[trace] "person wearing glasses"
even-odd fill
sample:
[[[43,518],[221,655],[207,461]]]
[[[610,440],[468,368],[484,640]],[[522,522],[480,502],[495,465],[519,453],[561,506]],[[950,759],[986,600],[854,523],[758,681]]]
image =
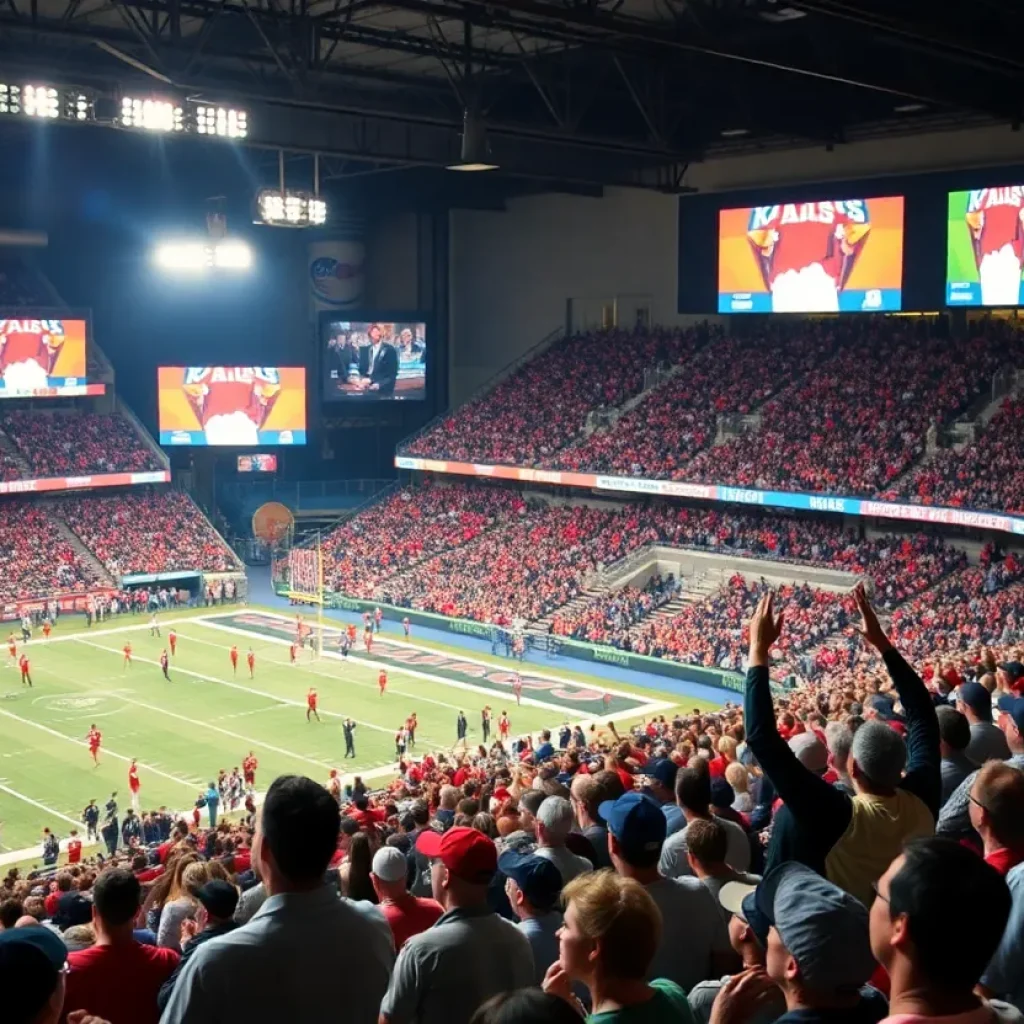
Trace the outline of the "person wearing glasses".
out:
[[[982,839],[984,850],[984,859],[1004,877],[1017,865],[1024,861],[1024,773],[1002,761],[989,761],[976,774],[971,788],[969,813],[973,828]]]

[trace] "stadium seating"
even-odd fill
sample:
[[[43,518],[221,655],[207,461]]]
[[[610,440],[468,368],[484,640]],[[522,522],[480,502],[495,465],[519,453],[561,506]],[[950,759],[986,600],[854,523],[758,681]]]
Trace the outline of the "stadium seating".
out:
[[[155,573],[192,570],[214,572],[233,571],[241,567],[237,557],[225,544],[193,501],[182,492],[160,491],[149,494],[127,493],[98,497],[64,498],[54,506],[76,535],[113,576],[137,573]]]
[[[61,413],[46,413],[34,410],[13,410],[0,417],[0,431],[25,465],[23,475],[27,478],[38,478],[116,472],[141,472],[163,468],[154,451],[142,440],[129,420],[118,414],[101,414],[89,412]]]
[[[356,597],[373,598],[377,584],[389,576],[407,569],[425,559],[468,543],[495,524],[512,521],[525,510],[525,503],[519,495],[509,490],[454,484],[395,491],[333,531],[324,539],[325,582],[328,588]]]
[[[6,602],[85,591],[91,581],[91,574],[73,548],[63,523],[51,505],[15,500],[0,503],[0,601]]]
[[[1018,512],[1024,512],[1024,467],[1021,462],[1021,454],[1024,449],[1024,402],[1014,398],[1008,398],[977,440],[962,450],[944,449],[903,482],[895,493],[886,496],[908,498],[925,504]]]
[[[678,364],[708,338],[705,330],[656,329],[648,332],[604,331],[572,336],[548,349],[477,400],[458,409],[401,449],[402,453],[476,462],[534,465],[582,435],[589,413],[601,407],[616,407],[643,390],[645,370],[657,364]]]

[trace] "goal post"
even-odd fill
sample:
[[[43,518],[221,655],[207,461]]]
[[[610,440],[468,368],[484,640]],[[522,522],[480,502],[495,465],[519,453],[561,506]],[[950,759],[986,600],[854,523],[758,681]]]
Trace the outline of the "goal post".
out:
[[[315,637],[315,653],[318,658],[323,651],[324,627],[323,616],[324,602],[324,570],[321,538],[318,532],[314,544],[307,547],[292,547],[288,553],[288,586],[287,595],[289,599],[298,603],[314,605],[317,610],[317,621]]]

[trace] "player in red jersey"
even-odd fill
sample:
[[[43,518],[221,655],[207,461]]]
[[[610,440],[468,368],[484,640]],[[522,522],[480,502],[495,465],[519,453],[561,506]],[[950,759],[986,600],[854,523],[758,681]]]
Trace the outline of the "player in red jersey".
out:
[[[609,713],[610,705],[612,700],[612,696],[607,690],[604,694],[602,699],[604,707],[605,714]]]
[[[183,390],[201,424],[208,445],[254,445],[259,443],[259,433],[271,412],[281,392],[280,378],[276,369],[241,367],[188,367],[185,371]]]
[[[319,723],[321,720],[318,711],[318,695],[316,689],[311,687],[307,695],[307,711],[306,715],[308,723],[312,714]]]
[[[131,805],[136,814],[140,813],[140,782],[136,758],[132,758],[128,772],[128,782],[131,795]]]
[[[405,637],[407,638],[410,636],[411,624],[410,620],[408,616],[403,618],[402,623]]]
[[[102,741],[102,736],[95,724],[92,724],[87,735],[87,741],[90,754],[94,762],[94,767],[99,765],[98,759]]]
[[[9,663],[13,665],[17,664],[17,647],[15,633],[10,633],[8,640]]]
[[[418,727],[418,717],[415,711],[411,713],[407,726],[409,734],[409,748],[410,750],[414,749],[416,744],[415,739],[415,734]]]
[[[164,678],[170,681],[169,672],[168,674],[169,660],[168,653],[165,648],[161,653],[159,660],[161,668]]]
[[[386,689],[388,679],[386,670],[381,668],[378,678],[378,683],[380,696],[383,697]]]
[[[972,190],[968,194],[966,217],[978,270],[982,305],[1015,306],[1020,305],[1022,290],[1022,269],[1024,265],[1024,186],[1005,186]]]
[[[251,750],[245,758],[243,758],[242,765],[244,783],[251,792],[255,787],[255,774],[258,767],[258,761],[253,752]]]
[[[290,663],[294,666],[297,662],[297,649],[298,651],[297,643],[293,641],[290,645],[289,650],[289,655]]]
[[[255,656],[252,648],[250,647],[247,653],[247,663],[250,674],[250,678],[254,679]]]
[[[521,678],[517,672],[513,678],[512,689],[516,700],[517,706],[521,706],[521,701],[523,684]]]
[[[499,737],[502,743],[506,742],[508,740],[510,731],[510,721],[506,711],[502,711],[498,724]]]
[[[172,627],[168,634],[168,639],[171,657],[174,657],[176,653],[177,636]]]
[[[20,658],[19,663],[22,684],[31,688],[33,685],[30,674],[30,663],[28,657],[23,653]]]
[[[64,326],[61,320],[3,319],[0,323],[0,369],[8,395],[14,392],[32,393],[48,387],[48,380],[64,343]]]
[[[772,294],[772,310],[776,312],[839,312],[839,296],[846,284],[870,231],[868,203],[861,198],[852,200],[778,204],[752,208],[747,233],[766,288]]]
[[[132,647],[130,641],[125,643],[123,650],[123,669],[127,669],[131,667],[132,661]]]
[[[237,676],[238,651],[237,646],[233,645],[230,649],[229,654],[230,661],[232,666],[233,674]]]
[[[357,627],[351,623],[347,627],[347,633],[351,648],[355,646],[357,638]]]
[[[82,847],[82,842],[79,837],[77,829],[71,829],[67,845],[68,861],[69,866],[81,863]]]
[[[44,640],[48,640],[50,636],[52,628],[52,625],[49,618],[45,618],[42,624],[42,631],[44,636]]]

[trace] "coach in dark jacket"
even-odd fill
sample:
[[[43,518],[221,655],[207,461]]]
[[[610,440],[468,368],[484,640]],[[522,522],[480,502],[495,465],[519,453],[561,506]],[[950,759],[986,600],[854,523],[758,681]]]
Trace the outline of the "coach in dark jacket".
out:
[[[239,926],[233,919],[239,896],[236,887],[225,880],[214,879],[204,885],[195,894],[201,906],[195,921],[186,920],[184,927],[196,930],[188,941],[182,944],[181,958],[170,977],[163,983],[158,996],[158,1007],[162,1013],[170,998],[177,980],[188,961],[205,942],[231,932]]]

